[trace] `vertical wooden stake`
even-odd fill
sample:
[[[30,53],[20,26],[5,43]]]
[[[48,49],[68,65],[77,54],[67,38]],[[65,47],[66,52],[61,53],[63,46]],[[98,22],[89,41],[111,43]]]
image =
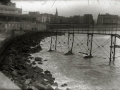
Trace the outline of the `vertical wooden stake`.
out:
[[[55,45],[55,49],[56,51],[57,43],[57,32],[56,30],[56,36]]]
[[[109,57],[110,61],[109,59],[109,65],[111,65],[112,53],[112,47],[113,39],[113,35],[111,35],[111,41],[110,52],[110,59]]]
[[[115,50],[116,46],[115,48],[116,42],[116,36],[114,36],[114,48],[113,59],[113,63],[114,65],[115,58],[116,48]]]
[[[93,38],[93,34],[91,34],[91,40],[90,51],[90,57],[92,57],[92,46]]]

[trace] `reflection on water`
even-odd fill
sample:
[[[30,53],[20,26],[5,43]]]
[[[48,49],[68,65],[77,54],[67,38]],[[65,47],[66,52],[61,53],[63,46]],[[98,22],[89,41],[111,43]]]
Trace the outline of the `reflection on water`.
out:
[[[84,48],[83,45],[77,47],[77,45],[75,48],[75,45],[79,44],[77,43],[74,44],[74,49],[73,51],[74,55],[67,55],[69,56],[63,55],[70,49],[70,45],[68,48],[67,43],[67,38],[63,35],[64,36],[59,36],[58,39],[57,51],[47,52],[49,49],[50,37],[43,40],[44,41],[40,43],[43,48],[42,52],[36,53],[32,56],[39,56],[43,58],[43,59],[47,59],[49,61],[44,62],[43,65],[39,65],[39,67],[41,67],[46,70],[46,69],[51,71],[52,75],[56,78],[56,82],[58,82],[59,86],[62,90],[66,90],[66,88],[70,88],[72,90],[89,89],[93,90],[94,89],[102,89],[106,90],[111,89],[119,89],[120,87],[119,85],[120,81],[120,58],[116,58],[115,65],[116,66],[109,66],[109,57],[108,59],[109,54],[107,51],[109,51],[109,49],[110,43],[108,39],[111,37],[107,36],[102,37],[98,36],[95,36],[93,45],[93,49],[97,48],[100,43],[104,44],[103,43],[107,40],[108,40],[108,42],[103,48],[99,49],[94,53],[93,54],[94,57],[90,59],[85,59],[83,58],[83,54],[79,53],[81,51],[86,51],[86,38],[82,43],[84,44]],[[76,35],[75,41],[78,42],[84,39],[86,37],[84,36],[79,36]],[[118,48],[116,51],[117,56],[118,55],[120,54],[120,50]],[[65,83],[68,85],[65,87],[61,87],[62,83],[63,84]],[[117,43],[119,44],[119,42],[117,39]],[[97,42],[97,40],[99,41],[101,42]],[[94,43],[96,42],[97,44]],[[106,56],[107,54],[108,56]],[[77,40],[78,39],[80,40]]]

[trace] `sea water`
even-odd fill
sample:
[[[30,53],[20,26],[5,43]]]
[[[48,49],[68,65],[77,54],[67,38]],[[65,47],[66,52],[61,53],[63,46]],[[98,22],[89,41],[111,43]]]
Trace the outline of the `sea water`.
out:
[[[41,57],[44,59],[42,60],[47,60],[41,65],[37,64],[37,65],[45,70],[49,70],[55,78],[55,82],[59,83],[58,84],[58,88],[65,90],[68,88],[71,90],[81,90],[88,89],[92,90],[97,89],[102,89],[106,90],[111,89],[119,89],[120,87],[119,82],[120,84],[120,60],[119,56],[120,54],[120,50],[118,47],[116,50],[116,56],[114,65],[109,65],[110,48],[111,38],[110,36],[102,35],[94,35],[93,39],[92,48],[93,52],[92,54],[93,58],[82,58],[86,55],[83,53],[88,53],[89,55],[90,47],[90,38],[92,37],[89,37],[89,45],[87,45],[87,35],[76,34],[74,39],[74,43],[72,51],[73,51],[73,55],[63,55],[66,53],[71,49],[72,41],[72,34],[70,37],[68,46],[68,37],[66,33],[65,35],[59,36],[57,38],[57,50],[54,51],[48,52],[49,48],[50,50],[51,37],[48,37],[41,41],[41,43],[40,43],[43,49],[43,50],[39,52],[32,55],[32,56],[37,57]],[[53,36],[52,39],[52,43],[54,43],[51,48],[53,50],[55,49],[55,36]],[[119,46],[120,45],[120,41],[118,38],[116,42]],[[62,87],[63,84],[67,84],[67,86]]]

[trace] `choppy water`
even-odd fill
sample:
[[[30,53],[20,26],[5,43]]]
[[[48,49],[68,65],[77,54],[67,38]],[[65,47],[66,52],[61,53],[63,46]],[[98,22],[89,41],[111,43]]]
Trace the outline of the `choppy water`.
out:
[[[72,40],[69,42],[70,44],[69,46],[67,40],[68,40],[66,35],[63,35],[58,37],[57,46],[57,51],[47,52],[48,51],[50,46],[50,42],[51,38],[49,37],[45,39],[41,42],[41,45],[43,49],[41,52],[33,54],[33,56],[39,56],[43,58],[44,60],[46,59],[49,61],[44,62],[43,65],[37,65],[40,67],[44,69],[45,70],[50,70],[53,76],[56,80],[54,81],[58,82],[59,86],[58,87],[63,90],[66,90],[66,88],[70,88],[71,90],[75,90],[92,89],[90,90],[98,89],[102,89],[106,90],[111,89],[119,89],[120,87],[120,59],[119,57],[120,53],[120,49],[116,49],[116,56],[115,65],[109,66],[109,54],[110,48],[109,50],[110,44],[110,36],[94,36],[93,41],[93,50],[96,50],[95,48],[101,47],[102,48],[96,49],[98,50],[93,53],[93,58],[87,59],[83,58],[84,55],[78,52],[87,52],[87,43],[87,39],[85,35],[75,35],[75,41],[73,51],[74,55],[64,55],[65,53],[69,51],[71,46]],[[64,87],[61,87],[61,85],[65,83],[68,85]],[[117,44],[119,44],[120,46],[120,40],[117,39]],[[54,49],[55,45],[52,45],[52,49]],[[107,42],[107,44],[103,45],[102,44],[105,42]],[[54,42],[56,40],[53,40],[53,44]],[[80,43],[82,40],[82,44]],[[72,39],[71,35],[70,38]],[[56,38],[54,37],[53,37],[54,39]],[[105,46],[103,47],[101,46]]]

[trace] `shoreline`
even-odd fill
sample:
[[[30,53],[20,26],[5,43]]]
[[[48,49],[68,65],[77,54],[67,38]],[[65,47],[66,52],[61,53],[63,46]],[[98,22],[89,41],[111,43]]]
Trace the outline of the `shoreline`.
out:
[[[23,35],[16,37],[13,38],[9,40],[6,40],[3,44],[1,48],[5,47],[3,48],[6,50],[2,50],[1,55],[3,54],[4,55],[0,57],[3,59],[0,64],[1,64],[0,68],[3,73],[8,77],[16,84],[22,89],[37,90],[55,90],[50,86],[55,84],[54,82],[55,78],[53,78],[50,72],[51,71],[45,71],[37,66],[34,67],[34,65],[37,63],[35,61],[36,61],[38,61],[40,65],[41,64],[42,58],[38,57],[36,57],[34,62],[30,62],[30,58],[32,58],[30,54],[32,54],[41,51],[42,49],[39,44],[40,44],[40,41],[46,37],[48,37],[52,35],[54,35],[54,33],[38,32],[27,33]],[[9,45],[6,45],[7,44]],[[7,46],[4,46],[5,45]],[[6,47],[8,48],[5,48]]]

